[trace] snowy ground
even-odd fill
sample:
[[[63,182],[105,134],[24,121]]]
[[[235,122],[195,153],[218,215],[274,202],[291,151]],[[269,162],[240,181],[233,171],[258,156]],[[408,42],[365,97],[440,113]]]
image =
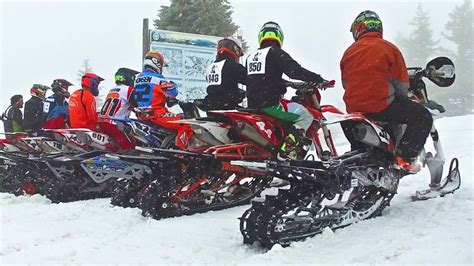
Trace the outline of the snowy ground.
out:
[[[275,247],[269,251],[243,245],[237,219],[248,206],[221,211],[157,221],[142,217],[138,209],[125,209],[111,206],[107,199],[93,200],[54,205],[41,196],[17,197],[7,194],[0,194],[1,218],[0,245],[0,264],[21,263],[132,263],[175,264],[200,263],[222,265],[242,264],[325,263],[374,263],[473,264],[473,218],[474,214],[473,161],[473,116],[439,119],[437,123],[447,158],[458,157],[461,165],[462,187],[453,195],[422,202],[411,202],[409,198],[414,191],[426,188],[429,181],[428,172],[424,171],[416,176],[408,176],[401,181],[399,192],[381,217],[365,221],[334,232],[330,231],[302,242],[295,243],[289,248]]]

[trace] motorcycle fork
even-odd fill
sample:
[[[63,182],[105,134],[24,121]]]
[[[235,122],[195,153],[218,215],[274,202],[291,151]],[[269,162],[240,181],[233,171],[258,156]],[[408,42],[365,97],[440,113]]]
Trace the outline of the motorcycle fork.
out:
[[[318,126],[312,125],[308,131],[309,136],[312,140],[315,147],[318,158],[323,159],[328,159],[326,154],[324,154],[323,146],[319,137],[319,129],[322,129],[326,145],[329,149],[330,155],[332,157],[337,157],[338,155],[333,141],[331,132],[327,127],[326,125],[320,126]]]

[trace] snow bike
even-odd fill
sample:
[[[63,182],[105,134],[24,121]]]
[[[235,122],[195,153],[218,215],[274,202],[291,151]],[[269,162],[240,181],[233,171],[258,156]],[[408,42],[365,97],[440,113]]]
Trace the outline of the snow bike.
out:
[[[327,125],[349,121],[354,123],[353,132],[354,138],[364,145],[366,149],[349,152],[322,162],[302,161],[254,163],[235,161],[231,164],[242,166],[255,171],[260,171],[270,177],[277,177],[287,181],[289,185],[279,188],[268,188],[252,201],[252,205],[240,218],[240,228],[245,244],[259,243],[267,249],[276,244],[287,246],[292,242],[319,234],[327,227],[334,229],[341,228],[362,220],[378,216],[389,203],[397,191],[399,180],[408,173],[393,167],[394,153],[397,142],[403,134],[403,126],[391,127],[385,123],[373,120],[361,114],[338,115],[331,120],[323,121]],[[454,80],[454,66],[449,59],[442,57],[428,63],[426,69],[416,69],[411,77],[413,79],[412,84],[418,84],[422,77],[427,77],[439,86],[450,86]],[[442,171],[438,167],[433,170],[432,161],[442,155],[426,156],[420,156],[432,173],[432,182],[438,182],[436,186],[441,195],[454,192],[460,186],[460,176],[456,158],[452,161],[447,178],[440,183],[440,175]],[[440,109],[438,104],[427,100],[426,90],[413,85],[410,91],[428,108]],[[432,134],[437,152],[441,152],[441,147],[436,134]]]
[[[118,178],[141,177],[145,166],[137,164],[136,160],[131,162],[117,159],[108,153],[116,151],[116,146],[107,135],[87,129],[55,129],[53,130],[45,130],[42,134],[49,137],[29,137],[19,136],[14,141],[17,151],[9,146],[9,151],[2,152],[0,159],[1,166],[0,171],[1,176],[0,191],[16,194],[34,194],[38,193],[46,196],[55,202],[78,200],[101,197],[110,197]],[[46,150],[42,148],[48,142],[54,143],[58,149],[57,151]],[[4,146],[10,144],[4,141]]]
[[[31,164],[35,164],[35,162],[28,159],[44,156],[54,156],[60,154],[71,154],[72,150],[59,142],[47,137],[33,137],[29,136],[25,133],[14,133],[10,134],[6,133],[7,139],[2,139],[0,146],[0,192],[8,192],[17,193],[21,187],[20,183],[24,173],[30,168]]]
[[[8,137],[5,139],[0,139],[0,150],[6,152],[21,152],[28,153],[36,155],[43,153],[47,154],[64,152],[67,153],[72,151],[61,143],[47,136],[30,136],[26,133],[4,133]]]
[[[190,134],[189,130],[183,130],[179,132],[153,123],[148,121],[125,118],[110,118],[127,137],[137,144],[136,149],[132,152],[141,154],[140,160],[136,160],[135,156],[131,156],[123,154],[119,156],[122,160],[131,161],[147,169],[142,176],[136,175],[132,178],[120,178],[117,183],[111,201],[113,205],[125,207],[136,207],[138,203],[139,192],[146,188],[153,178],[157,178],[163,169],[171,176],[171,169],[177,167],[174,165],[166,164],[166,168],[163,161],[170,160],[177,164],[181,158],[176,158],[173,153],[169,153],[169,158],[155,155],[158,150],[179,148],[176,143],[180,142],[182,147],[195,151],[202,151],[207,143],[199,142]],[[199,117],[200,113],[196,104],[176,101],[174,104],[178,103],[184,112],[184,118],[190,118]],[[136,110],[136,112],[142,112],[147,110]],[[187,124],[182,126],[187,128]]]
[[[287,131],[292,126],[287,123],[259,113],[254,110],[243,109],[238,111],[208,111],[208,117],[188,120],[178,121],[182,123],[189,124],[199,140],[209,142],[214,141],[217,145],[208,148],[200,153],[185,152],[185,160],[177,164],[185,170],[178,175],[170,174],[163,170],[163,176],[152,181],[140,194],[139,206],[142,210],[143,214],[158,218],[188,214],[231,207],[247,203],[261,190],[270,183],[271,179],[261,178],[256,178],[261,172],[230,164],[231,160],[263,161],[275,157]],[[311,91],[307,90],[308,83],[288,82],[288,86],[296,88],[304,100],[304,104],[311,109],[315,120],[308,133],[320,158],[326,159],[336,154],[329,130],[321,124],[322,112],[329,112],[342,113],[333,106],[319,106],[319,100],[316,94],[318,88],[312,87]],[[170,150],[155,150],[157,155],[170,158],[183,156],[183,152]],[[317,131],[324,127],[326,143],[330,150],[324,152]],[[299,155],[303,158],[306,150]],[[319,84],[324,87],[332,84]]]
[[[40,137],[31,137],[26,134],[8,134],[8,139],[1,140],[0,173],[0,191],[18,194],[32,194],[39,193],[45,195],[55,201],[67,201],[97,197],[108,197],[115,187],[110,189],[111,184],[119,184],[115,180],[123,181],[133,178],[137,180],[150,174],[149,166],[141,164],[137,157],[139,150],[124,151],[130,156],[123,155],[118,159],[117,155],[109,154],[118,152],[119,146],[112,138],[103,133],[86,129],[50,129],[39,132]],[[122,121],[126,121],[127,126],[133,131],[134,140],[138,139],[138,144],[143,146],[163,147],[163,140],[171,134],[170,130],[150,125],[143,121],[127,119],[116,119]]]

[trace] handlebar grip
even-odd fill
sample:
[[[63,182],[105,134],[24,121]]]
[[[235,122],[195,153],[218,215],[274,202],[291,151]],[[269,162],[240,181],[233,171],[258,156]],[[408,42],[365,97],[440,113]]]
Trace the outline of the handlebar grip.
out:
[[[433,70],[432,69],[429,73],[431,77],[435,78],[440,77],[446,76],[445,75],[445,73],[441,71]]]

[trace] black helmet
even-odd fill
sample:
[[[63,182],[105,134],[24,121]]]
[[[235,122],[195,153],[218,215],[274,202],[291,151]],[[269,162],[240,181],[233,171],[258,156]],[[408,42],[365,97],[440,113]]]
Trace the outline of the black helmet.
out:
[[[115,75],[115,80],[116,84],[122,84],[133,87],[134,85],[135,78],[136,76],[139,72],[128,68],[119,68]]]
[[[51,87],[54,94],[57,95],[68,98],[70,95],[70,93],[68,91],[68,87],[72,85],[74,85],[68,81],[64,79],[55,79],[52,84]]]

